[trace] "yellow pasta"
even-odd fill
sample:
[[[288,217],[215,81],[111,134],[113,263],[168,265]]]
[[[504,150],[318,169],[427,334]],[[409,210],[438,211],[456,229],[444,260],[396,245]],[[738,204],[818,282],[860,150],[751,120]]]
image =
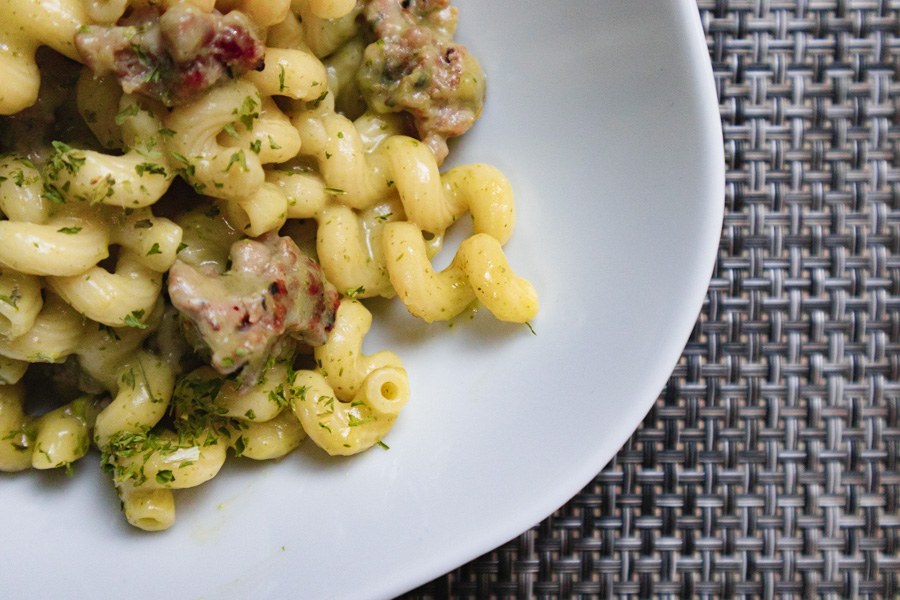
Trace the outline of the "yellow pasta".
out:
[[[77,311],[91,320],[114,327],[122,327],[130,316],[150,313],[157,300],[162,288],[162,277],[160,273],[146,267],[129,252],[122,252],[119,257],[115,271],[111,273],[102,267],[96,266],[79,275],[64,277],[47,277],[48,286]]]
[[[97,401],[89,397],[81,397],[65,405],[47,413],[34,420],[32,426],[35,432],[32,450],[32,467],[36,469],[50,469],[68,466],[85,455],[90,447],[91,441],[91,431],[98,412]]]
[[[343,17],[350,13],[356,6],[356,0],[308,0],[309,10],[316,16],[322,19],[334,19]]]
[[[31,440],[33,432],[29,430],[27,417],[24,411],[24,385],[0,385],[0,472],[12,472],[24,470],[30,468],[32,455]]]
[[[238,425],[231,424],[231,447],[242,457],[257,460],[272,460],[285,456],[301,445],[306,435],[298,419],[290,410],[283,410],[278,414],[268,421],[252,422],[245,422]]]
[[[47,297],[29,329],[15,338],[0,336],[0,355],[12,359],[30,362],[49,363],[61,362],[78,349],[86,326],[83,316],[54,294],[48,293]]]
[[[50,215],[50,205],[43,193],[43,180],[39,171],[31,161],[14,155],[6,155],[0,158],[0,211],[9,221],[29,223],[45,223]]]
[[[135,527],[147,531],[161,531],[169,528],[174,524],[176,515],[173,491],[167,488],[159,488],[147,489],[130,487],[118,490],[122,506],[122,510],[128,522]]]
[[[350,0],[292,0],[292,9],[296,14],[302,25],[305,44],[319,57],[325,57],[338,49],[357,34],[356,16],[359,12],[355,2],[350,7]]]
[[[52,218],[43,224],[9,220],[0,221],[0,237],[4,242],[0,249],[0,265],[26,274],[67,276],[84,272],[108,256],[108,234],[105,228],[94,222],[76,217]]]
[[[8,339],[15,339],[31,329],[43,305],[42,289],[40,279],[34,276],[12,271],[0,271],[0,334]]]
[[[362,382],[356,395],[349,401],[341,401],[322,375],[313,371],[301,371],[296,376],[293,390],[292,409],[309,437],[321,448],[331,455],[352,455],[368,449],[380,442],[390,429],[403,406],[409,399],[409,387],[407,374],[402,368],[384,367],[372,371]]]
[[[146,352],[140,351],[122,362],[116,372],[115,386],[111,391],[113,396],[111,402],[97,415],[94,437],[98,445],[102,448],[116,435],[138,433],[156,425],[165,414],[170,400],[175,381],[175,375],[173,366]]]
[[[82,396],[36,418],[26,415],[24,411],[24,391],[21,385],[0,385],[0,472],[11,472],[32,468],[36,469],[71,468],[72,463],[82,458],[90,448],[91,430],[99,408],[97,401],[88,396]]]
[[[290,9],[290,0],[216,0],[216,7],[223,12],[228,12],[232,10],[238,10],[246,13],[259,27],[267,27],[279,23],[285,19]]]
[[[78,58],[73,41],[75,32],[86,21],[81,0],[27,1],[3,0],[0,4],[0,14],[4,15],[0,23],[0,71],[4,76],[3,90],[0,94],[0,114],[13,114],[31,106],[37,99],[40,82],[40,73],[34,56],[39,46],[46,45],[71,58]]]
[[[535,288],[513,270],[504,247],[516,224],[511,183],[498,169],[480,162],[442,170],[448,138],[463,134],[480,114],[484,89],[477,61],[454,40],[456,9],[431,12],[428,3],[378,3],[372,0],[0,0],[0,76],[0,267],[0,471],[73,469],[95,448],[128,523],[145,531],[160,531],[175,525],[178,490],[205,484],[232,460],[286,460],[304,442],[330,455],[353,455],[383,443],[412,394],[404,361],[390,349],[363,352],[373,321],[369,298],[402,303],[414,317],[428,322],[450,318],[477,302],[502,321],[529,322],[539,309]],[[443,271],[431,264],[459,220],[472,230]]]
[[[378,220],[380,215],[386,221],[393,216],[389,208],[382,207],[382,211],[368,211],[377,216],[359,215],[348,207],[336,202],[324,208],[317,215],[318,226],[317,249],[322,267],[330,281],[340,290],[358,297],[391,296],[393,292],[381,249],[380,236],[383,223]]]
[[[30,363],[26,361],[14,359],[0,355],[0,386],[10,386],[19,382],[25,374]]]
[[[384,237],[384,254],[394,258],[386,263],[394,289],[411,313],[429,322],[450,319],[462,312],[477,297],[499,320],[522,323],[526,323],[536,316],[538,309],[537,293],[531,284],[513,272],[498,241],[485,233],[476,234],[462,242],[451,264],[439,273],[432,268],[420,230],[412,222],[387,224]]]
[[[269,48],[267,52],[266,65],[262,71],[248,73],[245,78],[254,84],[262,95],[269,96],[283,96],[295,99],[313,101],[328,92],[328,79],[324,64],[307,52],[299,49]]]
[[[131,209],[153,205],[167,190],[174,174],[169,158],[157,151],[163,140],[159,116],[143,107],[131,96],[121,96],[116,120],[122,119],[122,137],[128,151],[120,156],[87,150],[78,150],[57,143],[55,160],[47,170],[46,177],[54,188],[67,198],[93,204],[100,203]]]
[[[363,388],[363,382],[373,371],[384,368],[403,369],[402,360],[391,351],[383,350],[371,355],[363,355],[362,350],[363,341],[372,324],[372,315],[359,301],[345,300],[338,309],[334,328],[327,342],[314,350],[319,371],[324,377],[335,395],[342,401],[349,401]]]
[[[165,121],[165,127],[174,133],[166,142],[166,147],[170,155],[174,157],[176,170],[200,192],[224,199],[239,199],[253,194],[263,185],[265,177],[260,158],[253,152],[227,146],[222,141],[240,125],[251,125],[258,119],[262,99],[257,89],[250,82],[237,81],[211,90],[203,98],[174,110]]]

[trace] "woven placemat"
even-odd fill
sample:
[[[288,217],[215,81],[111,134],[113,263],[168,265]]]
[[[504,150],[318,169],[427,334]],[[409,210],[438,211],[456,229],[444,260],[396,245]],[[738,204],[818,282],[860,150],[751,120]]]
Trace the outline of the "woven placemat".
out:
[[[724,225],[717,267],[699,320],[669,383],[638,431],[594,481],[555,514],[516,539],[407,595],[411,598],[480,597],[733,597],[900,598],[900,173],[900,3],[896,0],[697,0],[712,59],[724,131],[727,172]]]

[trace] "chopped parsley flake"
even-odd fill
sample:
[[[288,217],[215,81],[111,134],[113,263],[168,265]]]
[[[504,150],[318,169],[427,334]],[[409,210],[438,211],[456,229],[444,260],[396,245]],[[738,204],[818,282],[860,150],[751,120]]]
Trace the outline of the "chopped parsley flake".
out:
[[[145,174],[166,176],[167,174],[165,168],[160,164],[149,162],[142,162],[135,166],[135,170],[139,176],[143,176]]]
[[[238,164],[243,172],[248,172],[249,170],[243,150],[239,150],[232,154],[226,167],[223,171],[228,172],[234,164]]]
[[[145,310],[142,309],[133,311],[124,317],[123,321],[126,326],[141,329],[147,329],[147,325],[142,320],[145,314]]]
[[[8,295],[0,294],[0,301],[12,307],[13,309],[18,310],[18,302],[21,298],[21,293],[17,287],[13,287],[13,288]]]
[[[278,78],[279,82],[279,91],[283,93],[286,89],[285,80],[285,69],[283,64],[279,64],[279,74]]]
[[[136,104],[131,104],[119,112],[115,117],[115,121],[116,125],[121,125],[129,118],[135,116],[140,112],[140,107]]]

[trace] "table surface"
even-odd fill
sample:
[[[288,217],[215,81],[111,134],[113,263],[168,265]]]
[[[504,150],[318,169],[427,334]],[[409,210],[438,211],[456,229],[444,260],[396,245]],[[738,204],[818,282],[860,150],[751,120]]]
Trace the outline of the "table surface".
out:
[[[725,216],[717,263],[703,308],[683,355],[647,417],[613,461],[568,504],[517,538],[408,594],[409,598],[482,597],[733,597],[900,598],[900,0],[697,0],[698,12],[706,34],[720,106],[726,166]]]

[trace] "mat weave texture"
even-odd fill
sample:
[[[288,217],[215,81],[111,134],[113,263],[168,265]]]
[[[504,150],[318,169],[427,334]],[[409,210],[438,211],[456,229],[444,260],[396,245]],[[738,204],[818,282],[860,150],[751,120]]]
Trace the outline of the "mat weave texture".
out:
[[[726,178],[725,217],[717,265],[702,311],[678,365],[647,418],[615,458],[579,495],[550,517],[516,539],[407,595],[411,598],[483,597],[750,598],[900,598],[900,0],[697,0],[715,75],[725,142]]]

